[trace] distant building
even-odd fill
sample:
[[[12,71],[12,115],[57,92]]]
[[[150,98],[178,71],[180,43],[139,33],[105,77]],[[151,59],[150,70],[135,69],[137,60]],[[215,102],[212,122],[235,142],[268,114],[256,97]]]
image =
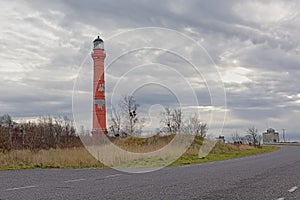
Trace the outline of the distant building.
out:
[[[268,131],[266,132],[264,132],[263,135],[263,143],[278,143],[279,141],[279,133],[277,132],[275,132],[275,130],[271,128],[270,128],[266,130]]]

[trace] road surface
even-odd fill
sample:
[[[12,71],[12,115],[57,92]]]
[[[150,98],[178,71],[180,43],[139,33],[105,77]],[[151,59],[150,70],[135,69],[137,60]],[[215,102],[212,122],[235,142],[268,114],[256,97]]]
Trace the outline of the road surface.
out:
[[[279,150],[271,153],[231,160],[177,167],[167,167],[155,172],[139,174],[132,174],[124,173],[111,169],[40,169],[28,170],[0,171],[0,200],[22,199],[31,200],[62,199],[66,200],[85,199],[170,199],[210,199],[214,200],[225,199],[231,200],[236,199],[242,200],[245,199],[253,200],[270,199],[287,200],[291,199],[300,200],[300,162],[300,147],[283,147]]]

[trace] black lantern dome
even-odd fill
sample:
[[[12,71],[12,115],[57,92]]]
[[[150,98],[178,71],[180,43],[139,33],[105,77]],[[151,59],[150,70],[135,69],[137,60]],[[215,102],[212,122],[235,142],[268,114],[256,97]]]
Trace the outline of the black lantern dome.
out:
[[[102,39],[98,36],[93,42],[94,44],[94,49],[104,49],[104,43]]]

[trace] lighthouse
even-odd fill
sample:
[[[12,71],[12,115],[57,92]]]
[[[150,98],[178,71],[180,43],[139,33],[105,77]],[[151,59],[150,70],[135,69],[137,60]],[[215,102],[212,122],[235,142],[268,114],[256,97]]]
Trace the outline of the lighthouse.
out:
[[[93,128],[92,130],[93,138],[97,138],[100,133],[102,133],[107,134],[106,123],[106,113],[105,94],[105,90],[104,69],[104,60],[106,56],[104,48],[104,43],[102,39],[98,36],[93,42],[93,51],[91,55],[92,55],[94,68],[93,81]]]

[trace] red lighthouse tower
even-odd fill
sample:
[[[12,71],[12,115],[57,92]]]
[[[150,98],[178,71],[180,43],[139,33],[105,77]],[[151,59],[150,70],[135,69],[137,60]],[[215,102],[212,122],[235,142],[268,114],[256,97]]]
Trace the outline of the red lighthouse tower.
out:
[[[104,43],[102,39],[98,36],[93,42],[94,46],[93,50],[92,55],[94,66],[93,88],[93,128],[92,132],[94,140],[101,133],[107,134],[106,123],[106,116],[105,95],[105,90],[104,69],[104,60],[106,56],[104,49]]]

